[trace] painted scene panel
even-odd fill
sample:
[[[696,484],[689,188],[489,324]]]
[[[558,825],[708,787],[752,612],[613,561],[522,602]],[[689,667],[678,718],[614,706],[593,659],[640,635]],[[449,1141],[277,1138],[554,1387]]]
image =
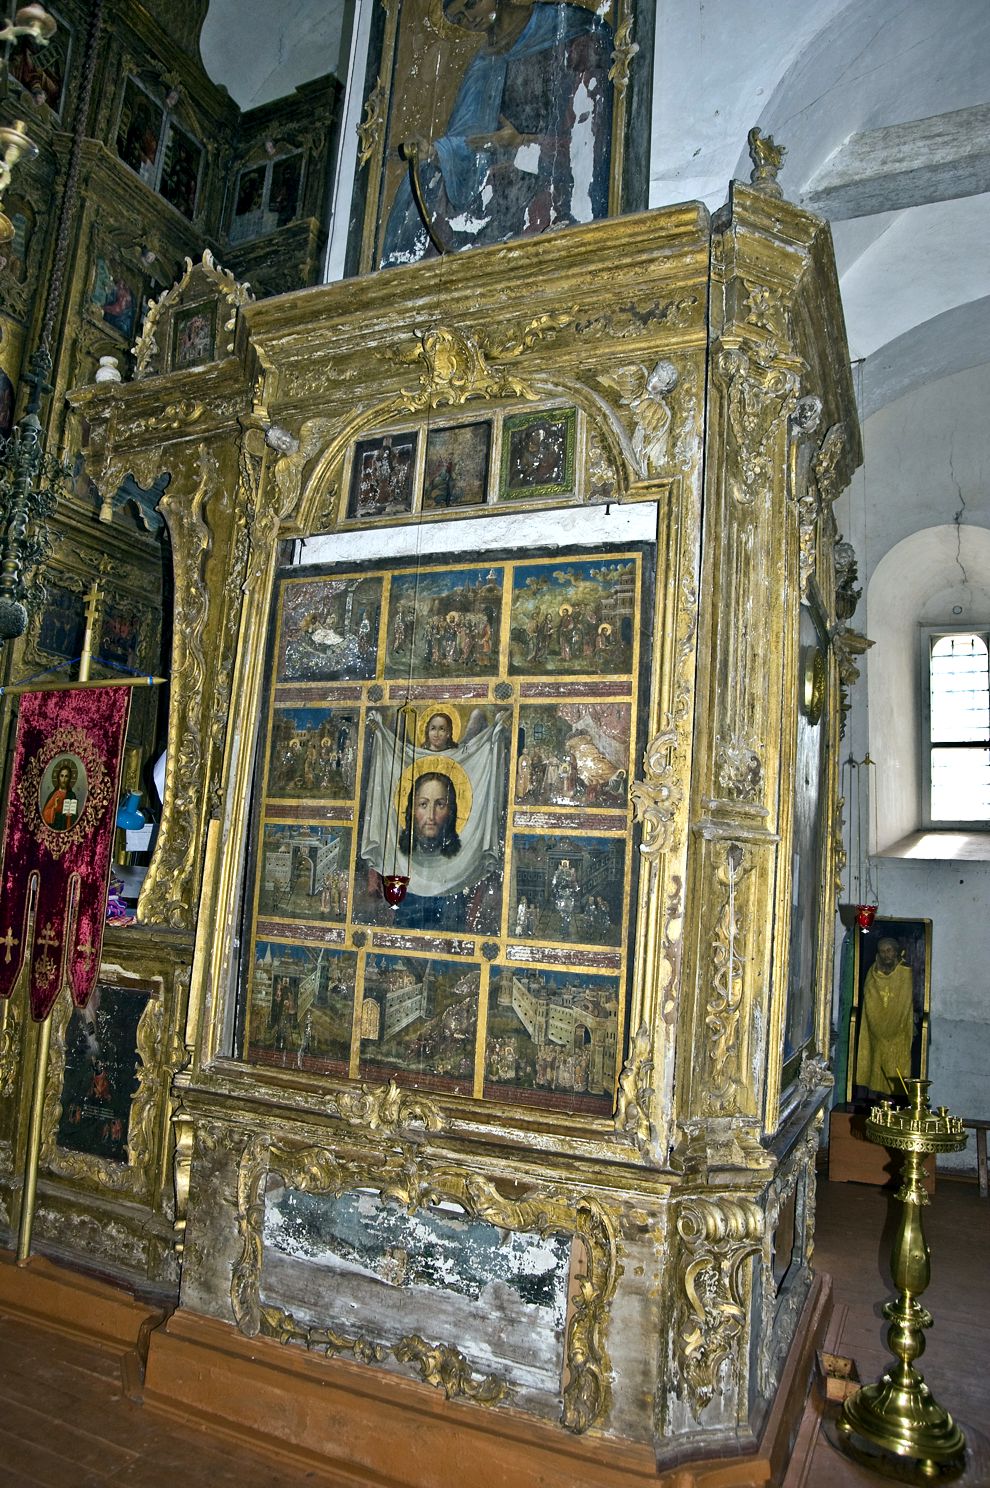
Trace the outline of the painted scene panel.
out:
[[[598,806],[624,809],[627,805],[630,739],[630,705],[623,703],[594,703],[562,701],[545,705],[524,705],[520,706],[514,798],[517,804],[537,806]]]
[[[459,1094],[472,1094],[481,966],[466,960],[451,961],[434,958],[371,955],[366,960],[361,1015],[361,1077],[381,1081],[393,1076],[401,1082]]]
[[[287,944],[257,939],[252,974],[247,1059],[252,1062],[346,1076],[349,1065],[356,970],[356,954],[320,946]]]
[[[505,966],[492,967],[487,1020],[484,1098],[506,1099],[539,1106],[606,1115],[611,1113],[616,1078],[619,1017],[619,979],[569,970],[542,970]]]
[[[390,434],[360,441],[355,445],[347,513],[349,518],[371,518],[405,514],[411,511],[415,478],[418,434],[410,433]]]
[[[278,706],[273,711],[267,789],[268,794],[273,797],[321,800],[351,798],[355,790],[359,712],[353,709],[297,706]]]
[[[366,680],[375,676],[383,580],[379,577],[352,576],[285,583],[282,589],[281,625],[277,649],[277,680],[323,681]]]
[[[611,7],[563,3],[520,6],[496,3],[485,12],[454,0],[435,6],[413,0],[401,9],[385,157],[377,266],[388,267],[434,256],[438,242],[446,252],[494,243],[604,217],[608,213],[613,99],[612,65],[615,40]],[[410,174],[408,142],[417,142],[417,200]]]
[[[431,429],[428,435],[423,500],[425,509],[445,509],[484,503],[486,497],[492,425],[485,421],[446,429]]]
[[[407,709],[370,710],[366,718],[364,780],[353,916],[356,921],[404,929],[497,934],[501,913],[510,712],[498,708],[446,702]],[[393,874],[409,876],[408,892],[401,903],[390,909],[381,895],[381,877]]]
[[[638,580],[638,561],[632,557],[618,560],[563,560],[553,563],[517,564],[514,571],[510,636],[510,672],[517,675],[619,675],[632,671]]]
[[[508,934],[543,942],[617,947],[622,943],[625,848],[624,839],[599,837],[514,834],[511,890]]]
[[[126,1164],[131,1103],[138,1084],[137,1027],[152,994],[149,990],[99,982],[86,1008],[74,1008],[65,1035],[65,1061],[57,1142],[60,1148]]]
[[[301,823],[268,823],[264,829],[259,868],[258,913],[281,918],[332,922],[342,922],[346,919],[349,895],[350,829]]]
[[[573,494],[575,478],[575,409],[513,415],[506,418],[503,430],[501,478],[499,492],[500,499],[532,499],[554,495],[563,496]]]
[[[398,573],[393,579],[390,590],[385,674],[388,678],[497,676],[499,665],[499,639],[504,573],[503,567],[497,566]]]

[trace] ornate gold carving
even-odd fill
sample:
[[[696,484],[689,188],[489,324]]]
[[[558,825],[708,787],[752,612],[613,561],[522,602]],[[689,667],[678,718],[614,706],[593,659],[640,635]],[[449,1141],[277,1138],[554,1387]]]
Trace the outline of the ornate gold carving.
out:
[[[719,738],[716,754],[716,772],[719,788],[724,799],[740,802],[753,802],[758,801],[762,783],[762,765],[758,754],[739,740]]]
[[[690,323],[693,313],[700,302],[698,296],[691,294],[668,302],[646,306],[625,305],[574,323],[574,330],[583,337],[598,336],[604,339],[623,340],[644,335],[652,326],[663,325],[676,330]]]
[[[643,760],[644,780],[629,783],[635,818],[642,824],[641,854],[648,859],[655,859],[660,855],[674,850],[678,842],[677,813],[683,799],[683,791],[677,778],[674,756],[677,745],[677,731],[672,727],[659,732],[647,746]]]
[[[237,282],[232,273],[217,265],[209,249],[205,249],[201,261],[196,265],[189,257],[185,259],[184,273],[174,285],[149,305],[139,337],[132,350],[135,360],[135,378],[141,378],[160,371],[170,370],[171,356],[168,340],[172,313],[191,289],[193,296],[200,288],[219,302],[217,331],[213,359],[218,360],[232,354],[234,347],[233,336],[240,307],[252,301],[254,297],[248,284]],[[225,320],[219,306],[224,306],[227,313]]]
[[[616,499],[619,483],[615,462],[604,438],[596,423],[589,420],[588,431],[587,480],[586,484],[587,499],[592,502]]]
[[[621,22],[615,34],[614,47],[611,58],[611,67],[607,78],[614,84],[616,95],[620,97],[626,92],[632,62],[640,49],[638,44],[632,40],[633,17],[628,14]]]
[[[718,918],[712,953],[712,993],[706,1008],[707,1053],[709,1066],[709,1092],[714,1109],[724,1109],[738,1081],[738,1072],[735,1068],[739,1047],[739,1022],[744,990],[744,959],[739,946],[741,935],[737,914],[736,895],[742,879],[751,870],[743,848],[737,842],[717,846],[715,879],[725,890],[725,900]]]
[[[180,400],[166,405],[163,409],[146,420],[135,423],[135,429],[180,430],[190,428],[202,418],[206,411],[205,404],[192,400]]]
[[[364,116],[356,128],[359,141],[358,166],[362,167],[370,160],[381,140],[387,113],[387,92],[379,75],[365,102]]]
[[[649,1160],[657,1164],[659,1143],[656,1129],[649,1116],[650,1105],[655,1095],[654,1087],[648,1083],[654,1067],[651,1032],[649,1026],[643,1023],[634,1037],[626,1063],[619,1078],[616,1108],[614,1122],[617,1133],[631,1138],[635,1146]]]
[[[754,341],[747,346],[721,349],[716,361],[717,370],[726,387],[730,428],[735,442],[737,459],[732,462],[738,472],[738,479],[732,483],[735,498],[743,505],[752,504],[757,492],[771,487],[774,461],[771,445],[774,434],[789,413],[796,396],[799,380],[795,372],[778,364],[775,344],[766,345]]]
[[[440,325],[415,333],[415,347],[396,353],[396,361],[420,365],[420,387],[401,390],[397,405],[409,412],[462,404],[474,398],[494,399],[512,397],[534,401],[539,395],[529,383],[492,364],[514,359],[568,320],[566,316],[541,315],[513,331],[494,333],[476,339],[466,332]]]
[[[199,711],[186,704],[203,696],[208,671],[205,650],[205,629],[210,606],[204,568],[212,541],[204,516],[204,508],[218,477],[217,461],[206,448],[198,449],[198,480],[191,494],[182,479],[173,478],[160,503],[172,541],[176,582],[172,662],[172,689],[165,776],[164,809],[158,842],[138,902],[138,919],[181,927],[191,926],[194,919],[194,880],[201,809],[200,775],[205,743]]]
[[[508,1398],[513,1392],[511,1385],[494,1375],[475,1378],[468,1360],[453,1345],[431,1345],[418,1334],[403,1337],[393,1348],[394,1357],[400,1362],[413,1365],[426,1383],[443,1390],[448,1399],[464,1396],[485,1405],[496,1404]]]
[[[822,505],[826,507],[832,506],[842,492],[842,475],[847,446],[845,427],[837,423],[827,430],[813,464],[814,479]]]
[[[297,1341],[328,1354],[348,1352],[360,1360],[382,1361],[390,1353],[399,1362],[411,1362],[427,1382],[491,1405],[506,1398],[508,1386],[490,1375],[477,1380],[456,1349],[412,1336],[392,1345],[349,1336],[332,1329],[304,1326],[283,1310],[266,1306],[260,1301],[265,1195],[269,1174],[277,1173],[288,1186],[315,1193],[340,1194],[352,1188],[370,1188],[412,1211],[443,1199],[455,1202],[470,1214],[507,1231],[568,1234],[584,1247],[587,1264],[572,1301],[565,1347],[567,1379],[562,1398],[562,1425],[578,1433],[605,1422],[611,1405],[611,1379],[606,1337],[610,1307],[620,1273],[616,1221],[595,1197],[544,1188],[528,1190],[519,1198],[507,1199],[489,1179],[458,1169],[429,1167],[411,1151],[383,1151],[378,1159],[345,1160],[321,1148],[285,1146],[257,1133],[244,1144],[237,1179],[237,1223],[242,1249],[232,1273],[230,1295],[234,1321],[250,1337],[260,1332],[284,1342]]]
[[[747,138],[749,152],[753,167],[750,179],[754,188],[766,195],[778,199],[783,197],[783,192],[777,180],[777,175],[786,153],[786,147],[777,145],[771,135],[764,135],[759,127],[755,126],[749,130]]]
[[[377,1087],[362,1085],[359,1090],[345,1090],[336,1095],[336,1106],[341,1117],[350,1123],[374,1131],[393,1133],[412,1127],[420,1127],[430,1132],[440,1132],[445,1124],[441,1111],[435,1104],[424,1097],[401,1089],[393,1079],[385,1085]]]
[[[20,1030],[20,1016],[17,1000],[12,996],[2,1000],[0,1004],[0,1098],[8,1098],[16,1091],[19,1060]]]
[[[698,1418],[725,1380],[726,1371],[733,1387],[738,1381],[739,1367],[738,1346],[747,1318],[743,1268],[750,1257],[759,1252],[764,1229],[762,1210],[751,1198],[726,1196],[715,1199],[692,1197],[678,1205],[677,1232],[681,1242],[680,1285],[676,1346],[684,1389],[694,1415]]]
[[[174,1139],[173,1175],[174,1187],[174,1221],[173,1226],[176,1253],[181,1254],[184,1248],[189,1202],[191,1169],[196,1137],[196,1127],[191,1117],[180,1107],[172,1116]]]
[[[797,1084],[800,1099],[807,1099],[821,1089],[831,1088],[834,1084],[834,1077],[825,1057],[820,1054],[810,1055],[806,1051],[802,1055]]]

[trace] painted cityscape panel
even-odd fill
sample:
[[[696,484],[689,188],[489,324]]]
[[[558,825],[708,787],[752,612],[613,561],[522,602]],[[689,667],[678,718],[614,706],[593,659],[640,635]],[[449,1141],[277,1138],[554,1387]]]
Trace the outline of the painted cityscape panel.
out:
[[[65,1036],[65,1060],[57,1141],[61,1148],[120,1163],[126,1163],[131,1104],[138,1085],[137,1026],[152,994],[148,989],[100,982],[86,1007],[73,1009]]]
[[[619,1013],[619,979],[569,970],[546,970],[501,965],[491,968],[485,1056],[484,1098],[512,1100],[582,1112],[611,1113],[617,1072]]]
[[[278,706],[273,711],[267,787],[270,796],[278,798],[341,799],[352,797],[355,790],[359,717],[357,710],[299,706]]]
[[[511,713],[504,709],[443,701],[443,706],[368,711],[365,732],[365,755],[353,918],[359,922],[435,932],[498,933],[501,908],[506,815],[506,791]],[[408,876],[407,892],[400,904],[390,908],[382,897],[381,878],[397,873]]]
[[[257,939],[252,978],[248,1058],[259,1063],[346,1076],[349,1066],[357,959],[353,953],[333,950],[324,946],[291,944]]]
[[[287,584],[283,587],[281,622],[277,654],[277,680],[319,681],[362,680],[375,676],[383,581],[379,577],[353,576]]]
[[[572,943],[593,946],[620,946],[623,928],[625,842],[617,838],[554,835],[516,834],[513,839],[512,887],[508,934],[540,941]]]
[[[491,440],[491,425],[485,421],[444,429],[431,429],[428,434],[423,495],[423,508],[442,510],[484,503],[486,498]]]
[[[519,707],[514,798],[517,804],[541,806],[592,806],[624,809],[627,805],[630,750],[630,707],[626,703],[588,703],[582,700]]]
[[[361,1015],[361,1078],[383,1080],[402,1073],[407,1083],[469,1096],[472,1092],[481,972],[479,965],[470,962],[382,955],[366,957]]]
[[[519,675],[593,675],[614,676],[631,673],[633,666],[638,567],[635,559],[618,561],[594,560],[517,565],[514,572],[510,637],[510,672]]]
[[[401,433],[359,441],[355,447],[347,514],[351,518],[371,518],[399,515],[411,512],[415,479],[418,438],[417,433]]]
[[[472,677],[497,675],[499,662],[499,640],[504,574],[502,566],[405,572],[393,576],[389,602],[386,677]]]
[[[351,834],[350,829],[303,823],[265,823],[262,844],[262,860],[259,866],[258,913],[271,917],[336,922],[346,921],[349,896]]]

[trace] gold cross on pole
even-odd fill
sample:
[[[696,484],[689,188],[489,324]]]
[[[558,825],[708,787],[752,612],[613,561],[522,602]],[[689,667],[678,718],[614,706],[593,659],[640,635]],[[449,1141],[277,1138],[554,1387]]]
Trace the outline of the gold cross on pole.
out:
[[[79,666],[78,681],[88,681],[90,676],[93,642],[99,602],[102,597],[99,584],[95,579],[87,593],[85,607],[85,630]]]
[[[5,937],[0,937],[0,946],[6,947],[5,963],[9,964],[11,960],[11,952],[13,948],[19,944],[19,940],[12,935],[12,929],[8,926]]]

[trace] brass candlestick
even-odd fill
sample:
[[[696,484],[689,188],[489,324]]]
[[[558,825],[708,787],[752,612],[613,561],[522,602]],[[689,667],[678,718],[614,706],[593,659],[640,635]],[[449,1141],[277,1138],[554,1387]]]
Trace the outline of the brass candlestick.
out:
[[[932,1113],[927,1102],[928,1080],[904,1080],[910,1103],[906,1110],[886,1101],[873,1108],[864,1128],[869,1141],[903,1152],[902,1184],[896,1195],[903,1207],[892,1250],[891,1271],[900,1296],[883,1307],[883,1314],[891,1323],[886,1340],[897,1361],[876,1383],[863,1388],[846,1401],[837,1428],[851,1446],[856,1435],[888,1453],[915,1460],[921,1477],[936,1478],[942,1469],[962,1463],[966,1445],[964,1435],[949,1413],[939,1406],[913,1363],[925,1350],[924,1330],[932,1326],[933,1318],[917,1301],[930,1282],[930,1256],[922,1225],[922,1206],[929,1202],[924,1186],[925,1162],[930,1154],[962,1150],[967,1139],[960,1119],[949,1115],[945,1106]]]

